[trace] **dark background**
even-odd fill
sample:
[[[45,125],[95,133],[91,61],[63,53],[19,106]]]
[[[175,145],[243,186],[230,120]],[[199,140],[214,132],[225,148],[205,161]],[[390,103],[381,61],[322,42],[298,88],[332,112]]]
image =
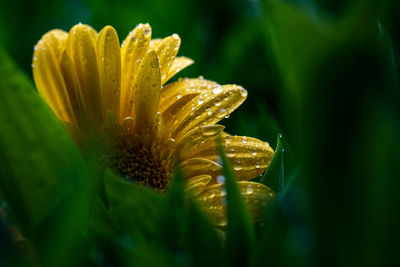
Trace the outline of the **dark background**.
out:
[[[95,0],[80,1],[0,0],[0,44],[30,77],[33,47],[44,33],[54,28],[68,29],[78,22],[89,24],[98,31],[106,25],[112,25],[117,31],[121,41],[139,23],[150,22],[154,37],[163,37],[177,32],[182,40],[180,54],[195,59],[195,64],[176,76],[196,77],[200,75],[222,84],[233,83],[242,85],[249,93],[247,101],[223,123],[228,126],[227,131],[233,134],[253,136],[269,142],[275,147],[276,134],[282,133],[285,147],[285,176],[291,187],[281,215],[276,222],[276,235],[271,237],[270,249],[265,252],[273,265],[366,266],[389,266],[396,257],[399,238],[399,212],[400,119],[399,63],[400,55],[400,4],[397,0],[367,1],[310,0],[284,1],[244,0],[217,1],[213,0],[194,1],[180,0],[113,1]]]

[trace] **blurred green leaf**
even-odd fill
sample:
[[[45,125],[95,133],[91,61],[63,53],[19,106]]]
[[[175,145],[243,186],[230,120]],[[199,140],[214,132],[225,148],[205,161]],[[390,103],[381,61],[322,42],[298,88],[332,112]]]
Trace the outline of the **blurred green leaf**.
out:
[[[158,238],[159,228],[164,210],[166,204],[161,195],[150,189],[138,184],[123,180],[123,179],[109,170],[107,170],[104,179],[107,202],[111,217],[120,225],[123,231],[133,237],[137,236],[138,234],[148,238]]]
[[[24,235],[32,240],[44,263],[49,265],[60,260],[68,264],[65,258],[79,237],[78,224],[82,229],[87,211],[87,199],[84,193],[84,187],[89,181],[89,174],[77,147],[64,127],[38,95],[35,91],[31,83],[11,62],[4,52],[0,50],[0,123],[1,127],[0,136],[0,189]],[[44,251],[49,254],[44,255]]]
[[[277,144],[274,155],[268,167],[261,178],[260,182],[269,187],[279,194],[284,191],[285,187],[284,173],[283,154],[283,149],[281,140],[281,136],[279,133],[277,139]]]
[[[246,266],[252,262],[253,260],[255,244],[255,236],[253,223],[246,205],[242,198],[233,172],[229,164],[229,162],[221,146],[219,146],[219,153],[222,160],[223,172],[225,179],[225,183],[227,207],[227,215],[228,223],[226,231],[226,247],[225,260],[227,266]]]
[[[190,200],[188,204],[188,228],[186,240],[186,243],[189,250],[189,254],[194,266],[221,266],[222,264],[223,255],[222,240],[217,235],[216,228],[205,215],[203,211],[194,200]]]

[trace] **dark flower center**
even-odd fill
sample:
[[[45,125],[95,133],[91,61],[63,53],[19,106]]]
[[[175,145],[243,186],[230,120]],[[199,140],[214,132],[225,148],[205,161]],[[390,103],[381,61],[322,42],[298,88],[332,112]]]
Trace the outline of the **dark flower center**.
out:
[[[167,173],[161,163],[159,151],[155,149],[145,146],[138,136],[136,136],[130,133],[123,133],[118,139],[112,147],[109,159],[110,165],[113,170],[114,171],[129,180],[140,183],[144,185],[149,186],[156,190],[156,191],[163,192],[167,189],[168,185]]]

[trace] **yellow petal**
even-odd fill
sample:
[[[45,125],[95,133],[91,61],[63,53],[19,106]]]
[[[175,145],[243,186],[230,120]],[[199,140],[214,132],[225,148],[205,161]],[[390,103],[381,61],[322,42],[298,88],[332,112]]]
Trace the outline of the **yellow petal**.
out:
[[[203,150],[203,144],[210,143],[215,145],[211,147],[214,149],[216,144],[214,141],[216,136],[224,130],[225,126],[219,125],[206,125],[192,130],[187,133],[180,139],[175,148],[175,152],[180,159],[195,158],[192,156],[199,148]],[[203,154],[207,156],[207,153],[195,153],[200,157],[204,157]],[[215,154],[212,155],[218,155],[218,154],[215,148]],[[212,160],[217,160],[217,158],[213,158]],[[211,142],[206,141],[211,140]],[[210,145],[206,146],[209,147]]]
[[[149,49],[152,50],[154,50],[158,47],[162,40],[161,38],[156,38],[151,40]]]
[[[160,64],[160,69],[162,84],[164,84],[166,80],[167,76],[168,73],[171,67],[178,52],[180,45],[181,41],[179,36],[177,34],[173,34],[172,36],[167,37],[163,39],[162,40],[155,49],[155,51],[157,54],[159,58]]]
[[[176,74],[185,68],[193,64],[195,62],[191,59],[186,57],[181,56],[183,57],[176,57],[172,64],[172,65],[166,77],[163,82],[164,83],[166,82]]]
[[[76,119],[80,130],[86,133],[90,128],[91,123],[88,117],[85,100],[82,93],[76,71],[72,61],[68,55],[66,51],[64,51],[60,59],[60,68],[69,95],[70,102],[72,107],[75,112]]]
[[[42,40],[36,45],[33,60],[33,76],[39,93],[53,110],[59,119],[72,124],[76,124],[75,116],[69,98],[68,94],[56,55],[59,53],[66,36],[59,31],[52,31],[43,36]]]
[[[119,114],[121,79],[121,63],[120,46],[118,36],[114,28],[110,26],[107,26],[102,29],[97,37],[96,43],[97,59],[99,69],[99,73],[103,114],[104,118],[109,110],[119,118]]]
[[[52,30],[43,36],[40,42],[45,42],[52,50],[56,58],[59,59],[61,55],[65,48],[66,40],[68,35],[69,34],[64,31],[60,30]],[[36,46],[35,49],[36,51]]]
[[[274,153],[273,149],[269,145],[269,144],[255,138],[243,136],[235,136],[225,135],[223,138],[225,152],[228,158],[238,180],[249,180],[254,178],[263,173],[268,166],[272,158]],[[217,143],[215,138],[210,138],[201,144],[194,146],[190,151],[190,147],[182,157],[182,159],[195,158],[201,157],[202,158],[206,158],[214,161],[218,159],[219,155],[217,149]]]
[[[223,86],[216,86],[209,92],[203,93],[193,99],[180,110],[176,112],[175,118],[176,124],[171,126],[169,131],[171,137],[177,140],[188,131],[193,128],[205,125],[214,124],[226,117],[242,103],[247,96],[247,91],[242,87],[235,85],[225,85]]]
[[[193,177],[187,180],[185,191],[194,196],[196,196],[202,193],[205,188],[212,178],[211,176],[207,175],[201,175],[199,176]]]
[[[155,118],[157,113],[160,96],[161,84],[160,70],[157,55],[152,49],[146,54],[139,67],[136,81],[135,96],[135,123],[138,134],[144,136],[149,134],[153,127]]]
[[[211,181],[212,177],[208,175],[200,175],[198,176],[197,176],[190,178],[186,180],[186,186],[192,186],[201,183],[206,185]]]
[[[195,97],[203,92],[210,91],[212,87],[218,85],[218,84],[212,81],[201,79],[189,79],[185,78],[176,82],[168,84],[164,86],[161,92],[160,106],[159,111],[164,114],[162,115],[167,122],[167,118],[176,113],[175,110],[178,110],[186,104]],[[165,112],[168,110],[169,108],[169,112]]]
[[[266,207],[275,199],[276,195],[274,191],[265,185],[259,183],[244,181],[240,181],[238,184],[241,194],[247,206],[254,221],[258,221],[262,220]],[[216,185],[207,186],[202,193],[198,196],[198,200],[205,206],[217,226],[223,227],[227,225],[226,212],[226,192],[223,184],[214,184]]]
[[[144,56],[148,52],[151,36],[151,28],[149,24],[140,24],[133,30],[129,34],[123,42],[121,49],[122,67],[121,98],[121,119],[133,115],[134,103],[134,98],[135,94],[134,90],[135,80],[139,66]]]
[[[75,66],[81,90],[84,97],[88,113],[95,128],[99,128],[103,125],[104,119],[103,120],[101,95],[96,50],[94,44],[97,34],[90,26],[79,24],[70,29],[68,36],[66,49]]]
[[[201,175],[208,175],[212,177],[216,177],[220,174],[222,167],[218,164],[210,160],[201,158],[193,158],[184,161],[180,163],[181,168],[183,173],[186,178],[190,178]]]

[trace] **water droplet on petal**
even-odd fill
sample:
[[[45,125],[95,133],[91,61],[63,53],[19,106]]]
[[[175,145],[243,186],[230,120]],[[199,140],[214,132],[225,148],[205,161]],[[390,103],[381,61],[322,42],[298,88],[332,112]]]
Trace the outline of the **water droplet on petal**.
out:
[[[248,142],[246,136],[243,136],[242,141],[243,143],[247,143]]]
[[[246,97],[247,95],[247,91],[242,87],[240,87],[239,90],[242,97]]]
[[[217,117],[221,119],[225,117],[228,113],[226,109],[222,108],[218,111],[217,116]]]
[[[225,176],[221,175],[220,174],[217,178],[218,183],[222,183],[221,184],[225,182]]]
[[[210,136],[215,135],[218,131],[215,127],[209,126],[205,126],[201,128],[201,131],[202,135],[206,136]]]
[[[223,90],[221,85],[217,85],[213,87],[212,91],[214,94],[218,94],[222,92]]]
[[[251,185],[248,185],[246,191],[247,194],[252,194],[253,193],[253,189]]]
[[[240,161],[236,161],[233,167],[235,171],[236,169],[237,171],[242,169],[241,162]]]
[[[255,167],[255,168],[259,169],[261,166],[259,162],[256,162]]]
[[[204,99],[203,98],[199,98],[197,102],[199,106],[200,105],[203,103],[204,103]]]
[[[216,98],[215,101],[215,106],[219,106],[223,103],[222,102],[220,98]]]

